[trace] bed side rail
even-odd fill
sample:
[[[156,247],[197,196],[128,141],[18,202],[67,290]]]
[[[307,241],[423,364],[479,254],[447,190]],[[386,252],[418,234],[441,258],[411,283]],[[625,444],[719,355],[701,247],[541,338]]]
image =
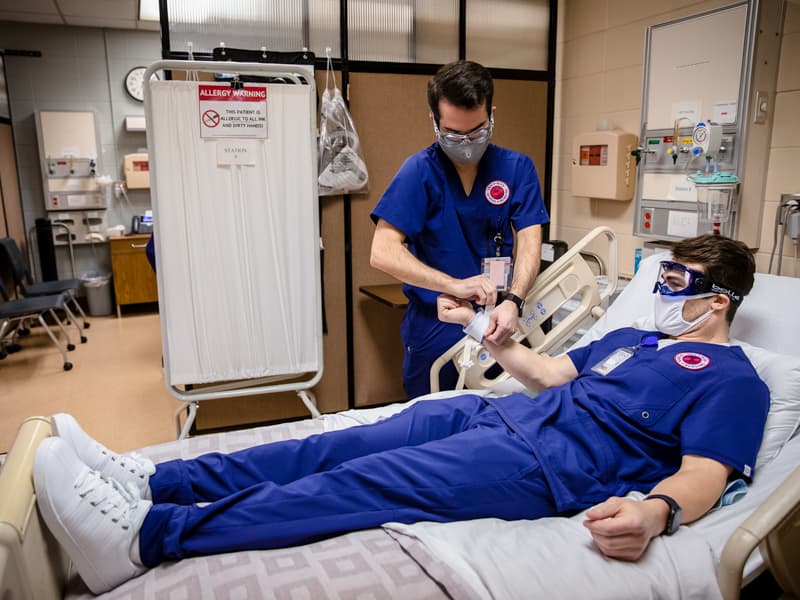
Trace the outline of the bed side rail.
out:
[[[537,277],[533,287],[526,297],[525,310],[518,321],[518,332],[513,336],[518,342],[526,338],[531,348],[538,352],[547,352],[557,347],[569,337],[589,315],[599,320],[603,313],[601,303],[616,291],[618,276],[616,235],[609,227],[596,227]],[[431,392],[439,391],[439,371],[451,360],[455,361],[460,374],[456,389],[488,389],[511,378],[505,371],[492,379],[486,377],[486,373],[496,362],[483,345],[466,336],[444,353],[433,363],[430,373]],[[594,274],[582,252],[591,242],[604,235],[608,244],[608,285],[601,295]],[[545,333],[541,326],[565,304],[579,295],[579,307]]]
[[[717,575],[720,589],[724,600],[734,600],[739,598],[745,562],[754,549],[760,544],[772,574],[785,593],[786,597],[800,598],[800,467],[797,467],[743,523],[733,533],[723,548]]]
[[[0,598],[10,598],[26,600],[48,600],[61,598],[68,571],[68,560],[39,517],[33,486],[33,463],[36,450],[40,442],[51,434],[50,420],[44,417],[30,417],[23,422],[0,473]]]

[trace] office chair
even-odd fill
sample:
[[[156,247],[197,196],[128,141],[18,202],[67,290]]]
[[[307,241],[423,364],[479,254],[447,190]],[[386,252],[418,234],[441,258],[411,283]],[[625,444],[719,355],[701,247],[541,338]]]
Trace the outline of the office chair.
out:
[[[65,299],[73,308],[80,315],[84,329],[88,329],[90,325],[82,308],[77,301],[76,293],[80,288],[81,283],[79,279],[64,279],[35,283],[28,271],[16,241],[12,237],[0,238],[0,246],[10,266],[13,279],[19,294],[26,298],[61,294],[65,294]],[[80,339],[81,343],[85,343],[87,338],[81,334]]]
[[[15,342],[20,324],[29,319],[36,318],[63,356],[63,370],[68,371],[74,367],[67,357],[67,351],[73,351],[75,347],[70,341],[67,331],[55,311],[63,310],[79,332],[81,332],[74,317],[66,303],[65,293],[11,300],[6,289],[0,279],[0,292],[3,302],[0,302],[0,360],[6,358],[9,345],[13,351],[19,350],[19,346]],[[66,347],[59,342],[43,316],[48,313],[60,329],[66,340]]]

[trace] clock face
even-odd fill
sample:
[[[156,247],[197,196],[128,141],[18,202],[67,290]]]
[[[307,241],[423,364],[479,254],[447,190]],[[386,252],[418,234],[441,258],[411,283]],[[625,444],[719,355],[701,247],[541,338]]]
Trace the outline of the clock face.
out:
[[[135,100],[142,102],[144,99],[144,78],[146,67],[141,66],[132,68],[127,74],[125,78],[125,88],[128,94]],[[158,75],[154,73],[151,77],[151,81],[158,79]]]

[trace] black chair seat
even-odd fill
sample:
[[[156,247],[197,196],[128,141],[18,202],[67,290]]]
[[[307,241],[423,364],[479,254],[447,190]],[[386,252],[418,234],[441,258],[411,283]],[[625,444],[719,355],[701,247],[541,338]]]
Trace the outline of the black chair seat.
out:
[[[63,295],[57,295],[43,296],[12,300],[0,303],[0,318],[7,319],[13,319],[28,315],[35,315],[53,309],[62,309],[64,305],[65,300]]]
[[[75,292],[80,289],[81,281],[75,278],[40,282],[34,282],[28,271],[22,254],[14,238],[0,238],[0,255],[0,265],[6,261],[10,267],[15,286],[14,290],[20,295],[27,298],[56,295],[68,292]],[[84,311],[78,302],[76,293],[71,293],[66,296],[66,302],[63,306],[70,306],[80,315],[85,329],[89,327]],[[81,335],[82,343],[85,338]]]
[[[80,288],[81,283],[79,279],[66,279],[59,280],[40,282],[32,284],[27,284],[22,286],[24,296],[39,296],[57,294],[72,290],[76,290]]]

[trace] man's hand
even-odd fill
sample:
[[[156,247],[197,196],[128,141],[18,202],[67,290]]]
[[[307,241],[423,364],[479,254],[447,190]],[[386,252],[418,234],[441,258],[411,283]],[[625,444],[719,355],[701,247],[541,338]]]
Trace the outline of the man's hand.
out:
[[[485,338],[496,344],[501,345],[517,331],[518,309],[514,302],[504,302],[494,308],[490,315],[490,319]]]
[[[475,314],[474,310],[469,302],[446,294],[442,294],[437,299],[437,310],[439,321],[457,324],[465,326],[471,321]]]
[[[454,280],[447,291],[450,295],[467,301],[474,302],[482,306],[494,305],[496,301],[497,295],[496,285],[487,277],[483,275],[477,275],[466,279]]]
[[[603,554],[612,558],[631,561],[636,561],[643,555],[651,539],[657,536],[664,530],[669,509],[665,502],[653,500],[639,501],[616,497],[611,498],[587,511],[584,524],[590,531],[595,542]]]

